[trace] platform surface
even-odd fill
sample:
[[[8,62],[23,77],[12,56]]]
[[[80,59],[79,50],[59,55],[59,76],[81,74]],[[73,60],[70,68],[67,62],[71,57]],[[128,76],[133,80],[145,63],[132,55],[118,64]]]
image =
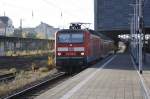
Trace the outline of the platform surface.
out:
[[[109,57],[89,68],[83,71],[82,72],[66,81],[51,89],[37,97],[36,99],[144,99],[144,96],[141,81],[139,75],[133,65],[131,57],[129,54],[118,54]],[[150,80],[150,73],[147,71],[148,72],[146,76],[146,72],[144,73],[142,77],[144,78],[144,83],[148,83]],[[149,77],[148,79],[148,75],[149,73]],[[149,83],[148,87],[150,85]]]

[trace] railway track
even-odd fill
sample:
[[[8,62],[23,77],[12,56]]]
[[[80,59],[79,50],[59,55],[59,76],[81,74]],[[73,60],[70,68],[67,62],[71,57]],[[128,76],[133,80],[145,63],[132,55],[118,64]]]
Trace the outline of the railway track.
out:
[[[55,86],[57,82],[60,82],[61,83],[63,78],[64,80],[65,78],[66,77],[64,72],[61,72],[57,73],[53,73],[55,74],[48,76],[50,77],[47,77],[40,81],[35,84],[34,82],[32,85],[25,88],[10,95],[4,97],[1,99],[32,99],[44,92],[49,89]]]
[[[4,82],[2,81],[6,82],[4,81],[9,81],[15,78],[15,77],[14,73],[10,73],[6,74],[0,75],[0,82]]]

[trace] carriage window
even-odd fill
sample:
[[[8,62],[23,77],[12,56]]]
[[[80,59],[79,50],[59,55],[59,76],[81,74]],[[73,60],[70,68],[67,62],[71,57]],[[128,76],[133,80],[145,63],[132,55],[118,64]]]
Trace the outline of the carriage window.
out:
[[[70,34],[60,34],[58,37],[58,41],[62,43],[67,43],[71,41],[70,38]]]

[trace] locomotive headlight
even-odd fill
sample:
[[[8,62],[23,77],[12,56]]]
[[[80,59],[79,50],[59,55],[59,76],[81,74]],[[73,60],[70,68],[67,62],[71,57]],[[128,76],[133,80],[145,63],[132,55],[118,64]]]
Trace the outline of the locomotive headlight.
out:
[[[58,52],[58,56],[62,55],[60,54],[62,53]]]
[[[84,52],[81,52],[81,55],[84,55]]]

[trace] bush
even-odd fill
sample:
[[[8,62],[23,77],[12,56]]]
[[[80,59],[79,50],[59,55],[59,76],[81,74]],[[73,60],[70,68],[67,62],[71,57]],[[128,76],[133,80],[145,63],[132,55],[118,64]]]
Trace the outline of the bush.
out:
[[[34,63],[32,63],[31,68],[33,72],[34,70],[34,72],[38,70],[40,68]]]
[[[38,71],[43,72],[48,72],[50,70],[46,67],[42,67],[38,69],[40,70]]]
[[[17,71],[17,69],[16,68],[12,68],[8,71],[11,73],[16,73]]]

